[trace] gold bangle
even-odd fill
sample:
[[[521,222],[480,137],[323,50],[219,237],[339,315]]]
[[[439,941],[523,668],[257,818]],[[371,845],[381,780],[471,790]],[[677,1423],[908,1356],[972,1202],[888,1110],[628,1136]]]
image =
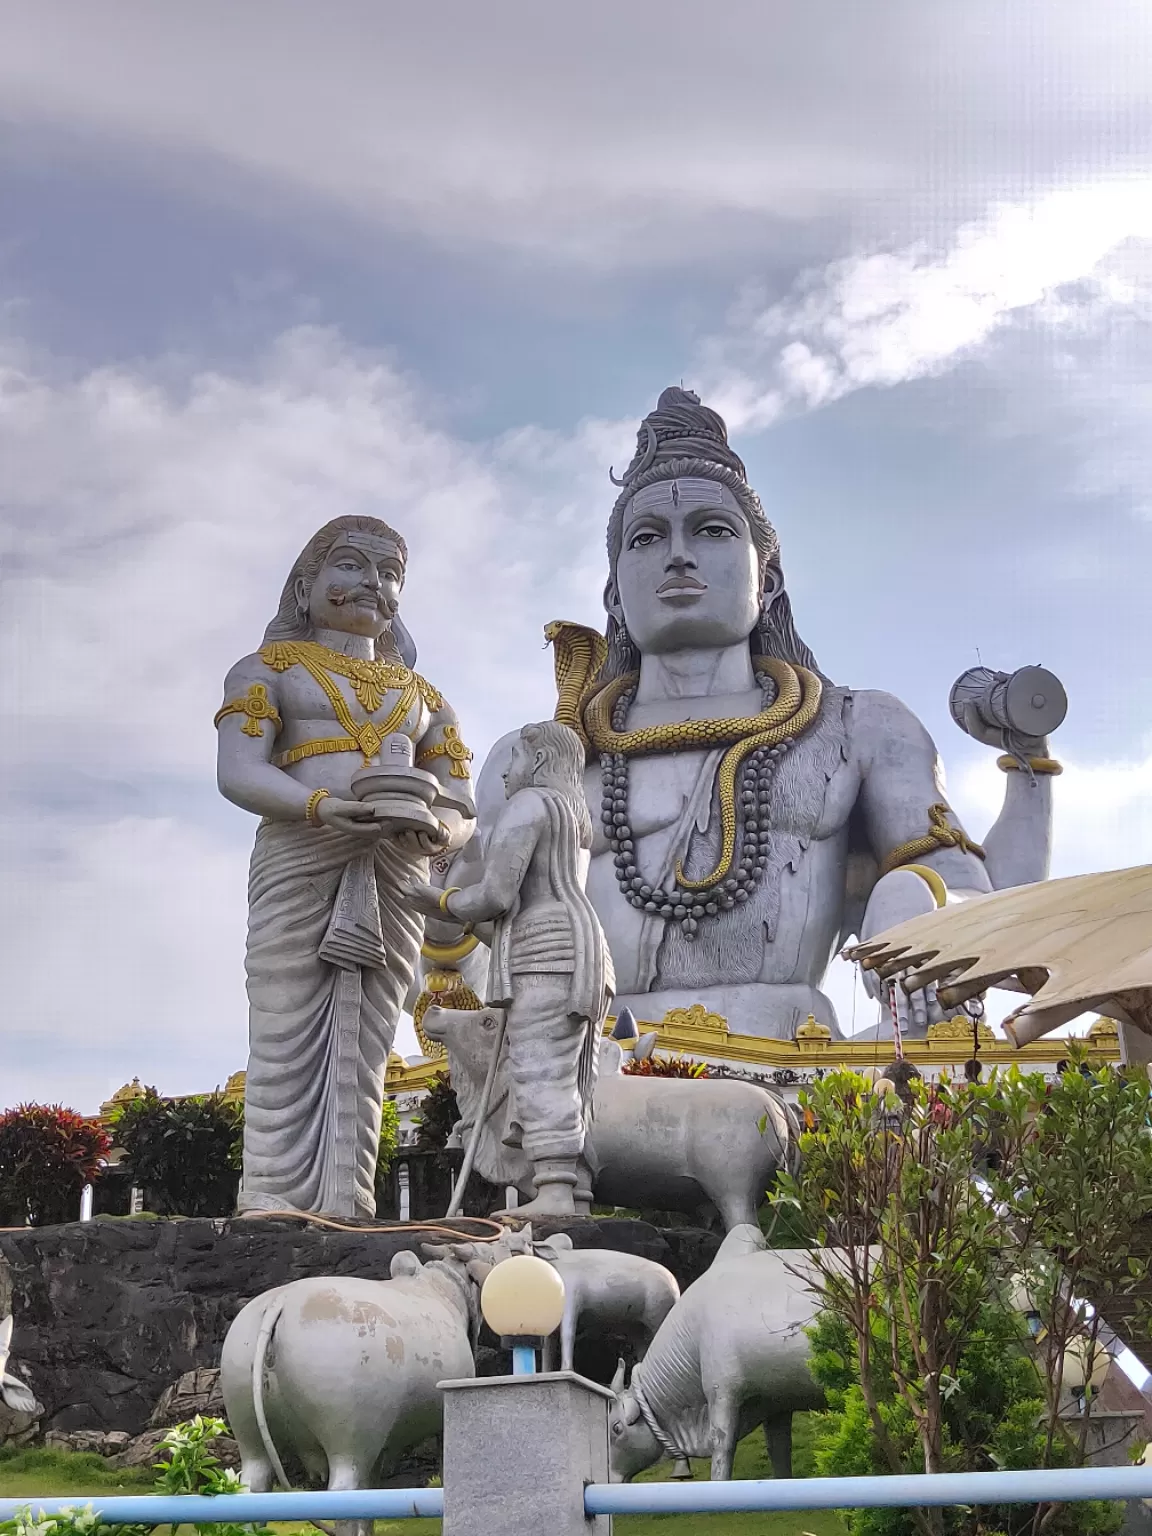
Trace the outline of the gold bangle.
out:
[[[1059,761],[1049,758],[1037,757],[1029,760],[1028,766],[1033,774],[1052,776],[1057,776],[1063,772],[1063,766]],[[997,765],[1003,772],[1019,771],[1021,766],[1017,759],[1006,754],[998,758]]]
[[[306,820],[314,827],[320,827],[321,823],[316,818],[316,812],[323,799],[330,797],[330,791],[324,788],[314,791],[309,797],[306,807]]]
[[[451,895],[456,893],[462,888],[456,887],[448,887],[440,895],[438,904],[441,913],[449,917],[453,917],[447,904]]]

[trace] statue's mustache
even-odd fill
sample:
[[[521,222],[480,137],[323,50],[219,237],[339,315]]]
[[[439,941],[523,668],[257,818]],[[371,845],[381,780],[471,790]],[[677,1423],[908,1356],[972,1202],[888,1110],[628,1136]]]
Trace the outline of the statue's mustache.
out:
[[[396,607],[384,593],[374,593],[371,589],[359,588],[347,591],[341,587],[334,585],[329,587],[326,594],[327,599],[334,607],[340,607],[355,599],[366,598],[374,602],[379,609],[389,618],[395,617]]]

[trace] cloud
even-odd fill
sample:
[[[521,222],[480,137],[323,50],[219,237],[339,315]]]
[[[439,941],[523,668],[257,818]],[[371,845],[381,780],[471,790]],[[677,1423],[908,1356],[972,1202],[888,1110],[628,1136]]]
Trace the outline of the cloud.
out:
[[[269,207],[304,199],[376,224],[416,231],[437,240],[603,264],[665,264],[763,245],[776,219],[855,218],[864,237],[898,235],[1030,183],[1091,171],[1104,158],[1138,157],[1152,147],[1152,118],[1146,88],[1152,21],[1143,0],[1099,0],[1090,10],[1072,0],[1006,10],[997,0],[886,0],[883,6],[845,6],[841,0],[737,0],[704,14],[687,0],[590,1],[575,12],[553,11],[519,0],[385,11],[370,0],[347,0],[321,11],[297,0],[250,0],[242,7],[211,0],[183,9],[116,0],[98,14],[54,0],[42,0],[6,29],[0,88],[23,155],[55,131],[73,137],[69,151],[183,183],[195,198]]]
[[[750,292],[735,309],[725,333],[705,345],[704,366],[711,379],[710,396],[735,428],[762,429],[790,409],[816,409],[865,388],[885,388],[944,372],[986,345],[1008,324],[1030,322],[1072,341],[1102,329],[1119,312],[1146,310],[1152,295],[1147,256],[1152,247],[1152,175],[1140,174],[1064,187],[1023,203],[1000,203],[935,246],[921,240],[904,248],[853,255],[803,275],[789,296],[766,305]],[[1143,251],[1143,265],[1125,273],[1123,259],[1133,246]],[[1061,291],[1078,284],[1078,291],[1064,298]]]
[[[5,801],[0,823],[8,914],[1,920],[8,1070],[18,1061],[23,1092],[59,1093],[61,1061],[72,1061],[85,1109],[136,1071],[171,1092],[208,1087],[243,1063],[247,1024],[241,972],[247,859],[255,823],[214,797],[214,716],[227,667],[258,645],[292,561],[309,536],[333,515],[378,514],[402,530],[411,548],[404,614],[421,650],[420,668],[457,702],[466,738],[480,756],[503,730],[552,711],[551,658],[543,650],[542,625],[553,616],[596,614],[601,580],[598,539],[612,495],[605,464],[626,455],[631,429],[589,420],[566,436],[527,427],[482,444],[465,443],[436,423],[436,406],[385,357],[359,352],[331,331],[304,328],[287,333],[243,374],[189,369],[177,359],[71,375],[57,362],[12,345],[0,357],[0,454],[5,464],[0,661]],[[95,1041],[101,1053],[79,1068]]]
[[[1152,743],[1146,753],[1091,762],[1078,761],[1056,747],[1065,769],[1053,787],[1054,815],[1053,878],[1152,863]],[[969,760],[955,778],[956,802],[973,825],[990,824],[998,813],[1003,794],[1003,777],[991,759]]]

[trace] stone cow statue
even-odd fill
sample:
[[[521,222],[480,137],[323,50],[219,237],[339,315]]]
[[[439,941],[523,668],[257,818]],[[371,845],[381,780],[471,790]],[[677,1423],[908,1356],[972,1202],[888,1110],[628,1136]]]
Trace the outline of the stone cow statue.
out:
[[[600,1204],[683,1211],[703,1217],[717,1210],[726,1230],[756,1222],[756,1211],[777,1170],[792,1162],[795,1127],[781,1098],[759,1084],[727,1079],[682,1079],[624,1074],[622,1048],[612,1039],[603,1039],[585,1151],[593,1195]],[[452,1083],[462,1115],[460,1130],[466,1140],[476,1116],[500,1016],[495,1009],[468,1011],[430,1006],[422,1017],[424,1033],[447,1046]],[[521,1153],[506,1144],[507,1092],[495,1092],[480,1138],[475,1167],[486,1180],[499,1186],[513,1185],[527,1197],[532,1194],[531,1167]],[[655,1035],[642,1037],[639,1049],[651,1048]]]
[[[0,1321],[0,1400],[15,1413],[36,1416],[42,1411],[33,1392],[25,1382],[7,1370],[14,1324],[13,1316],[9,1314]]]
[[[557,1232],[544,1242],[534,1243],[534,1253],[550,1262],[562,1277],[565,1288],[565,1304],[560,1330],[560,1370],[572,1371],[576,1337],[591,1332],[602,1332],[624,1337],[634,1346],[640,1359],[664,1320],[681,1296],[676,1279],[665,1267],[639,1255],[603,1249],[574,1249],[569,1235]],[[555,1337],[549,1339],[545,1348],[546,1368],[552,1369],[556,1342]]]
[[[388,1281],[343,1277],[311,1277],[269,1290],[247,1304],[233,1322],[223,1345],[220,1382],[229,1421],[241,1452],[243,1481],[253,1492],[268,1491],[274,1479],[289,1487],[279,1448],[292,1451],[311,1477],[326,1478],[329,1490],[366,1488],[404,1452],[440,1430],[442,1418],[441,1380],[475,1376],[474,1342],[479,1326],[478,1288],[494,1263],[515,1253],[531,1251],[531,1230],[527,1228],[489,1243],[458,1243],[430,1249],[433,1258],[425,1265],[410,1251],[393,1256]]]
[[[767,1251],[758,1226],[730,1231],[707,1272],[688,1288],[666,1318],[642,1362],[633,1368],[629,1386],[623,1384],[623,1362],[612,1385],[617,1397],[609,1415],[611,1480],[623,1481],[668,1455],[677,1462],[672,1476],[690,1476],[688,1457],[710,1457],[712,1480],[729,1480],[737,1441],[761,1423],[776,1477],[791,1477],[791,1414],[823,1406],[823,1394],[809,1371],[810,1345],[805,1330],[814,1318],[818,1301],[807,1277],[813,1267],[801,1251]]]

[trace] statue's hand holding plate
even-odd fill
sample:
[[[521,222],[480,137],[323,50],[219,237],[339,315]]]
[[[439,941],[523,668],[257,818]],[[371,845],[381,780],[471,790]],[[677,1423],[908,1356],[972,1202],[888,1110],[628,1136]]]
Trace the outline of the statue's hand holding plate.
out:
[[[333,796],[326,796],[318,801],[313,818],[320,825],[342,833],[372,840],[378,839],[387,828],[373,813],[371,808],[362,801],[341,799]]]

